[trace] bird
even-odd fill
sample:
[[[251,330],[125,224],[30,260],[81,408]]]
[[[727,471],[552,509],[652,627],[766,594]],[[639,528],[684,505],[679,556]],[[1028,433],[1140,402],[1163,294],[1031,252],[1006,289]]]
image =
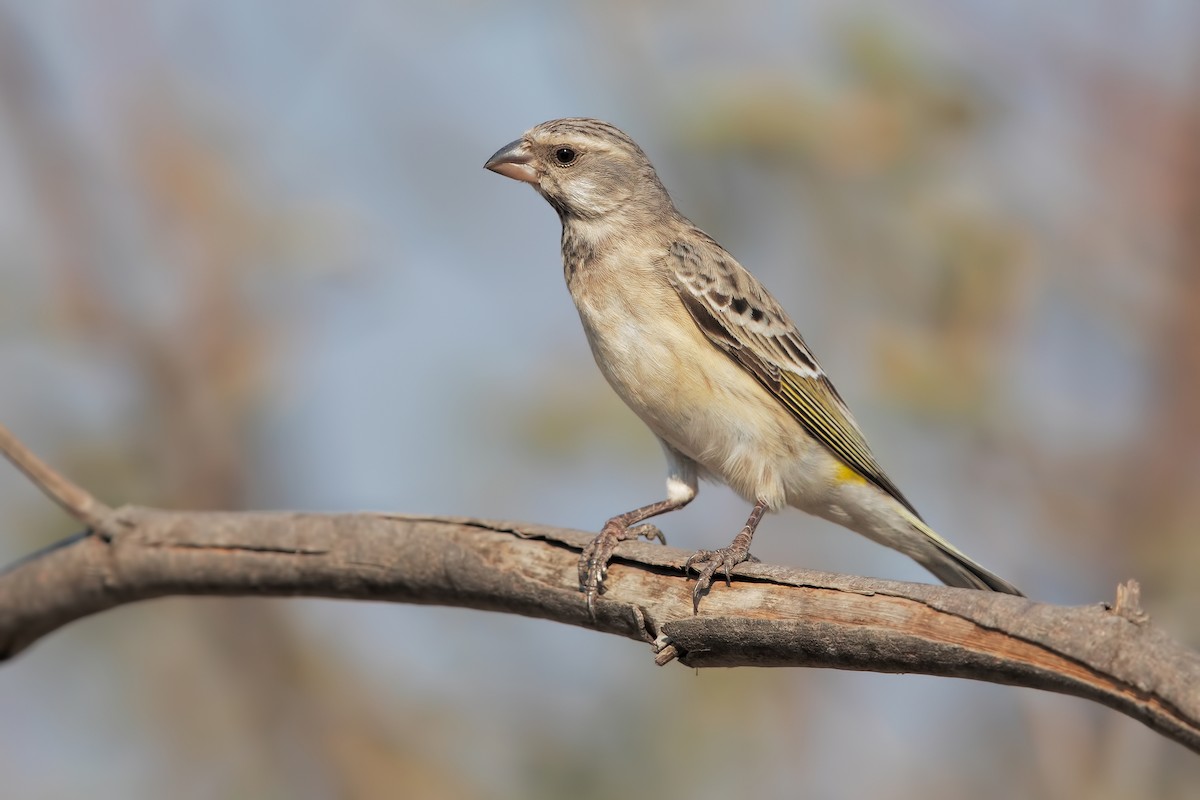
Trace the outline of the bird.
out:
[[[560,216],[563,274],[597,365],[614,391],[658,438],[667,461],[666,498],[611,517],[583,550],[578,567],[580,588],[593,619],[611,558],[619,542],[640,538],[666,540],[658,528],[644,521],[684,507],[696,497],[700,478],[726,484],[753,506],[748,519],[729,546],[696,552],[683,563],[684,573],[697,572],[691,600],[694,614],[719,571],[731,587],[730,569],[750,558],[751,541],[764,514],[791,507],[834,522],[911,557],[948,586],[1022,595],[1017,588],[971,559],[928,526],[877,462],[859,425],[780,303],[724,248],[679,212],[644,151],[621,129],[598,119],[579,117],[545,121],[499,149],[484,165],[488,170],[532,186]]]

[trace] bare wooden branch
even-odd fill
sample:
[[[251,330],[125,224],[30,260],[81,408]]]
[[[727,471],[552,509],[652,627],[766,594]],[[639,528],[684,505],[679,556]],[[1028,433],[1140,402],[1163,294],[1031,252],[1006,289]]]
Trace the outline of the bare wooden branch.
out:
[[[0,657],[11,657],[42,636],[73,620],[127,603],[169,595],[301,595],[458,606],[513,613],[564,622],[659,645],[660,662],[674,657],[687,666],[812,666],[953,676],[1046,689],[1096,700],[1136,718],[1190,748],[1200,752],[1200,659],[1152,626],[1099,605],[1069,609],[998,594],[836,575],[757,564],[739,566],[732,589],[719,583],[701,604],[701,616],[691,614],[690,585],[679,570],[687,552],[641,543],[623,543],[592,621],[575,582],[577,554],[590,535],[528,524],[376,514],[190,513],[127,507],[115,511],[116,535],[79,537],[0,573]]]
[[[689,583],[680,570],[687,552],[631,541],[620,545],[593,620],[576,585],[577,554],[591,535],[531,524],[380,514],[218,513],[172,512],[136,507],[100,511],[57,482],[55,474],[26,459],[26,473],[87,522],[103,526],[104,535],[78,535],[27,558],[0,573],[0,659],[10,658],[64,624],[120,605],[169,595],[310,596],[458,606],[519,614],[586,627],[653,644],[660,665],[675,659],[688,666],[803,666],[952,676],[1045,689],[1095,700],[1135,718],[1196,752],[1200,752],[1200,658],[1151,625],[1138,604],[1136,585],[1124,585],[1117,606],[1059,607],[1001,594],[845,576],[759,564],[739,565],[731,588],[717,583],[693,616]],[[0,447],[12,456],[11,435]]]

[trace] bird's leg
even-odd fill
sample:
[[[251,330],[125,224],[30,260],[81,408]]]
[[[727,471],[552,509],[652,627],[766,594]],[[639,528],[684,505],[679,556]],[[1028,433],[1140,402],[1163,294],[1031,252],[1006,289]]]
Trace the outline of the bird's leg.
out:
[[[644,537],[648,540],[658,539],[665,546],[665,537],[658,528],[650,524],[636,525],[644,520],[681,508],[692,500],[692,496],[676,496],[623,513],[608,520],[600,533],[583,549],[579,564],[579,578],[581,590],[585,592],[589,612],[594,618],[594,605],[596,596],[602,591],[608,563],[618,542]]]
[[[690,569],[695,568],[698,574],[693,593],[693,601],[694,613],[698,613],[698,607],[701,597],[708,589],[717,570],[723,570],[727,585],[731,585],[730,570],[735,566],[753,557],[748,552],[755,531],[767,509],[765,500],[757,499],[747,522],[728,547],[712,550],[700,550],[688,558],[683,566],[685,573]]]

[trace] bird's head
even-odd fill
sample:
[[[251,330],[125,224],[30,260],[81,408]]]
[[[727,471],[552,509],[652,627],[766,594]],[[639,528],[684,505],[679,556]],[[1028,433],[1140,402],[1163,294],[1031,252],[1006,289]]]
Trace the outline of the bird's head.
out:
[[[599,120],[586,118],[568,118],[549,121],[536,126],[495,153],[484,165],[488,169],[510,178],[530,183],[558,212],[563,219],[595,221],[626,210],[636,214],[673,213],[674,208],[646,155],[632,139],[615,127]]]

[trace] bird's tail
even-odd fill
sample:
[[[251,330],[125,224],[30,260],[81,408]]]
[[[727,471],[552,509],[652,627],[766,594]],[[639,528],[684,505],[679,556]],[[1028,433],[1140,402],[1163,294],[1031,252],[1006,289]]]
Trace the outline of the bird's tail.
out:
[[[906,515],[914,529],[923,536],[930,546],[913,555],[915,559],[944,583],[950,586],[994,591],[1019,596],[1025,596],[1014,586],[972,560],[936,533],[915,515]]]

